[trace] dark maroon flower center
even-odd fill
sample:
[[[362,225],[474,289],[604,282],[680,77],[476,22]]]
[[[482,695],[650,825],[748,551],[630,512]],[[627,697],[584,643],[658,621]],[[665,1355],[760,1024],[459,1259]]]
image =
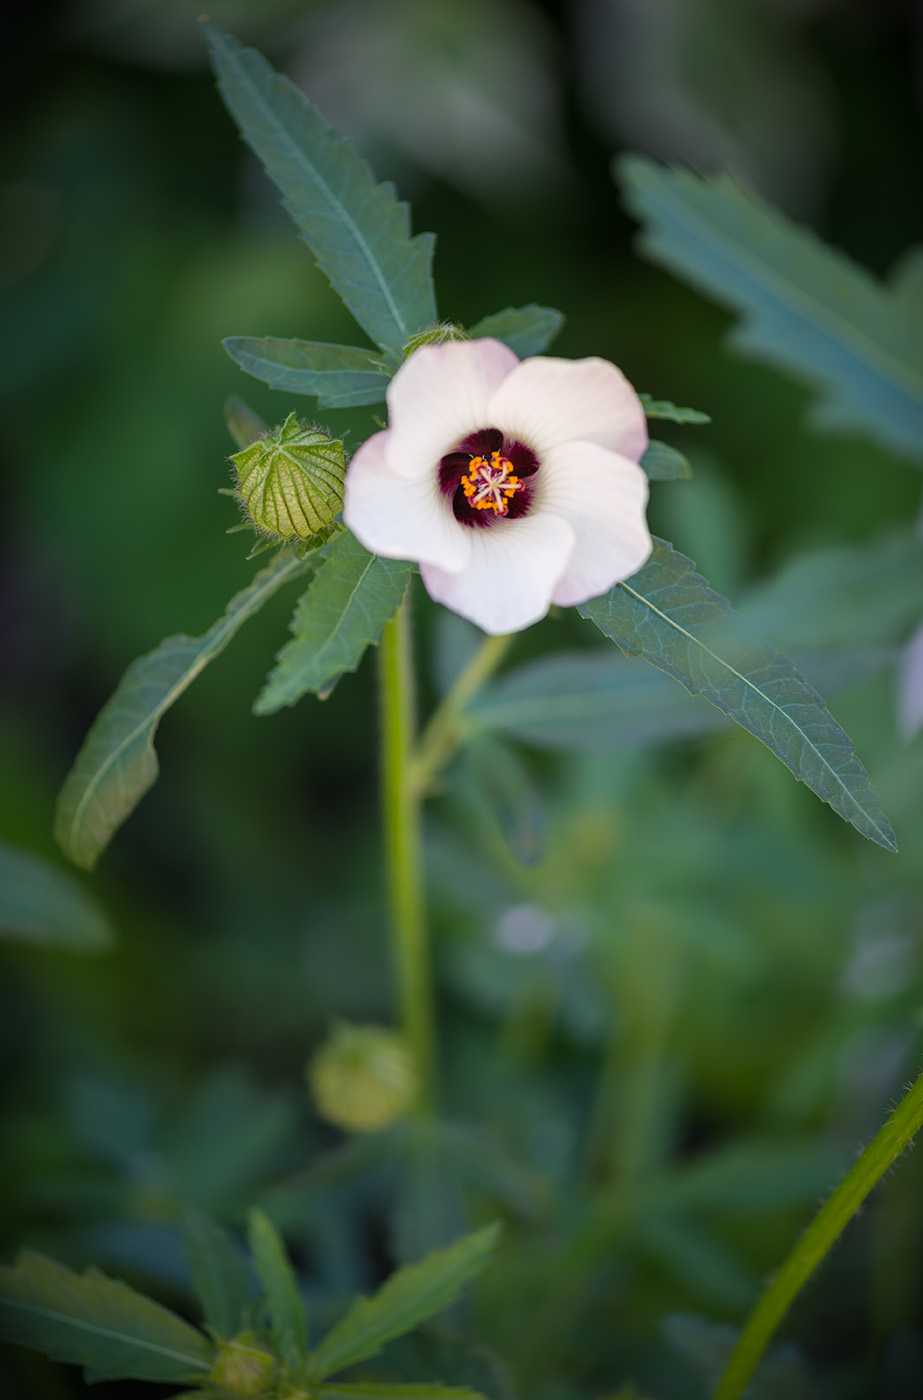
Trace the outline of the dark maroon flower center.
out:
[[[519,441],[506,438],[499,429],[485,428],[471,433],[440,460],[439,483],[444,496],[451,499],[454,518],[471,527],[489,526],[500,518],[516,519],[529,513],[534,493],[534,477],[539,467],[538,457],[531,448]]]

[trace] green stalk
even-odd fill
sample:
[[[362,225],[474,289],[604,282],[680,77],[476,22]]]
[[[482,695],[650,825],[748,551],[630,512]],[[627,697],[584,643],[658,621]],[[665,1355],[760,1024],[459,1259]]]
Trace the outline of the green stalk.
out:
[[[425,920],[421,834],[421,794],[411,772],[415,730],[415,705],[409,593],[391,622],[385,627],[380,646],[380,696],[383,818],[389,913],[399,1002],[399,1022],[420,1076],[419,1112],[432,1113],[434,1086],[434,1019],[431,968]]]
[[[915,1082],[891,1117],[862,1154],[826,1203],[769,1284],[750,1316],[713,1394],[713,1400],[737,1400],[758,1363],[770,1339],[793,1300],[873,1188],[923,1125],[923,1078],[922,1074]]]
[[[413,770],[413,781],[420,792],[425,792],[464,739],[464,713],[472,698],[501,662],[512,640],[512,635],[487,636],[469,663],[463,668],[445,697],[431,718],[421,739]]]

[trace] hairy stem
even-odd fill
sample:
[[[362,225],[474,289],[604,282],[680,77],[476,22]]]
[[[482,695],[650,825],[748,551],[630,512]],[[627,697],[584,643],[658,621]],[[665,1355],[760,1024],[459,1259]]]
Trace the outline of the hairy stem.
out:
[[[422,1113],[432,1112],[434,1087],[434,1020],[431,970],[426,928],[421,841],[421,791],[412,778],[411,766],[415,734],[415,705],[411,645],[410,601],[408,593],[392,621],[385,628],[380,647],[380,696],[384,841],[391,934],[398,993],[400,1025],[417,1066],[421,1087],[418,1106]]]
[[[737,1400],[759,1361],[771,1337],[791,1303],[875,1185],[923,1125],[923,1078],[922,1074],[915,1082],[889,1120],[865,1150],[821,1210],[769,1284],[750,1316],[713,1395],[713,1400]]]

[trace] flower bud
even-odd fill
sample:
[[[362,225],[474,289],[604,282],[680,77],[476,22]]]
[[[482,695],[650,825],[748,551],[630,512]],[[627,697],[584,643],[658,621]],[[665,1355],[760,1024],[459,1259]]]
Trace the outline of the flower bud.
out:
[[[373,1132],[386,1128],[405,1115],[412,1105],[418,1090],[418,1077],[413,1059],[401,1038],[393,1032],[380,1027],[361,1027],[340,1023],[310,1062],[307,1073],[309,1086],[319,1114],[328,1121],[350,1133]]]
[[[268,1393],[271,1385],[275,1362],[274,1356],[259,1345],[251,1332],[243,1332],[233,1339],[220,1345],[209,1379],[212,1383],[229,1396],[238,1397],[262,1397]]]
[[[467,334],[462,328],[448,322],[440,322],[412,335],[405,344],[403,351],[403,360],[408,359],[410,355],[423,346],[433,344],[442,344],[449,341],[470,339]]]
[[[254,528],[261,534],[284,544],[295,539],[306,541],[326,537],[342,504],[346,465],[343,444],[322,431],[304,424],[292,412],[282,425],[232,456],[237,480],[235,495]]]

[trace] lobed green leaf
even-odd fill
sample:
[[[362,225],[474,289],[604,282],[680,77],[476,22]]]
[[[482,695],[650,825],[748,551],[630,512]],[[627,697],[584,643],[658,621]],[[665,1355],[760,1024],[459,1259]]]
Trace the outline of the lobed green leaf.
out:
[[[227,353],[245,371],[276,389],[292,393],[316,396],[320,407],[331,408],[373,404],[384,401],[388,380],[374,352],[359,348],[293,339],[241,337],[230,337],[221,342]]]
[[[30,1251],[22,1251],[13,1267],[0,1267],[0,1338],[40,1349],[54,1359],[84,1366],[93,1379],[131,1378],[165,1382],[185,1382],[205,1379],[216,1351],[207,1337],[175,1314],[120,1282],[92,1269],[79,1276],[55,1261]]]
[[[639,244],[641,251],[743,318],[732,339],[738,349],[775,365],[812,384],[820,394],[812,415],[817,426],[832,430],[862,430],[903,454],[923,462],[923,335],[920,330],[918,278],[912,266],[888,286],[723,174],[704,179],[690,171],[666,168],[640,156],[626,156],[615,165],[630,212],[644,225]]]
[[[230,1339],[246,1327],[251,1294],[245,1262],[230,1235],[207,1214],[197,1207],[188,1207],[183,1215],[182,1228],[185,1251],[196,1295],[202,1307],[205,1321],[213,1332],[223,1339]]]
[[[544,353],[554,338],[560,333],[565,321],[563,314],[555,309],[531,304],[521,308],[509,308],[484,318],[469,330],[471,339],[490,337],[503,342],[521,359]]]
[[[318,1380],[376,1355],[386,1343],[410,1331],[454,1301],[463,1287],[484,1269],[497,1242],[500,1226],[494,1223],[459,1240],[448,1248],[435,1251],[420,1262],[398,1270],[375,1295],[368,1299],[358,1298],[344,1317],[320,1343],[310,1358],[308,1374],[310,1380]]]
[[[95,953],[109,948],[113,941],[113,931],[108,918],[97,902],[73,879],[45,860],[31,853],[0,842],[0,936],[36,946],[48,946],[86,953]]]
[[[222,97],[242,134],[284,196],[283,202],[337,294],[373,341],[399,361],[402,348],[410,336],[436,320],[431,268],[433,235],[410,236],[408,207],[397,201],[389,185],[376,185],[368,167],[289,80],[277,74],[258,52],[244,47],[210,21],[202,21]]]
[[[132,662],[92,726],[58,797],[54,835],[67,855],[78,865],[91,869],[113,835],[157,778],[158,766],[153,741],[160,719],[207,665],[222,651],[239,629],[284,584],[303,575],[313,564],[313,558],[283,552],[256,575],[252,583],[233,598],[223,616],[201,637],[176,636],[166,639],[152,652]]]
[[[305,1310],[297,1288],[296,1278],[281,1238],[272,1223],[262,1211],[252,1210],[249,1219],[248,1237],[256,1269],[263,1287],[274,1343],[283,1365],[290,1370],[296,1371],[306,1362],[308,1355],[307,1332]]]
[[[847,736],[827,710],[822,698],[809,686],[790,660],[765,643],[752,641],[734,628],[730,605],[695,572],[691,562],[662,541],[656,541],[651,559],[637,575],[577,609],[630,655],[640,655],[681,682],[691,693],[699,693],[768,746],[794,774],[865,836],[888,849],[896,850],[895,838],[866,773]]]
[[[277,663],[253,708],[257,715],[271,714],[285,705],[293,705],[308,692],[326,699],[342,674],[356,670],[368,646],[378,644],[383,628],[399,607],[414,567],[407,562],[385,559],[371,554],[348,532],[342,529],[323,550],[323,561],[310,585],[297,604],[290,626],[294,637],[277,654]]]

